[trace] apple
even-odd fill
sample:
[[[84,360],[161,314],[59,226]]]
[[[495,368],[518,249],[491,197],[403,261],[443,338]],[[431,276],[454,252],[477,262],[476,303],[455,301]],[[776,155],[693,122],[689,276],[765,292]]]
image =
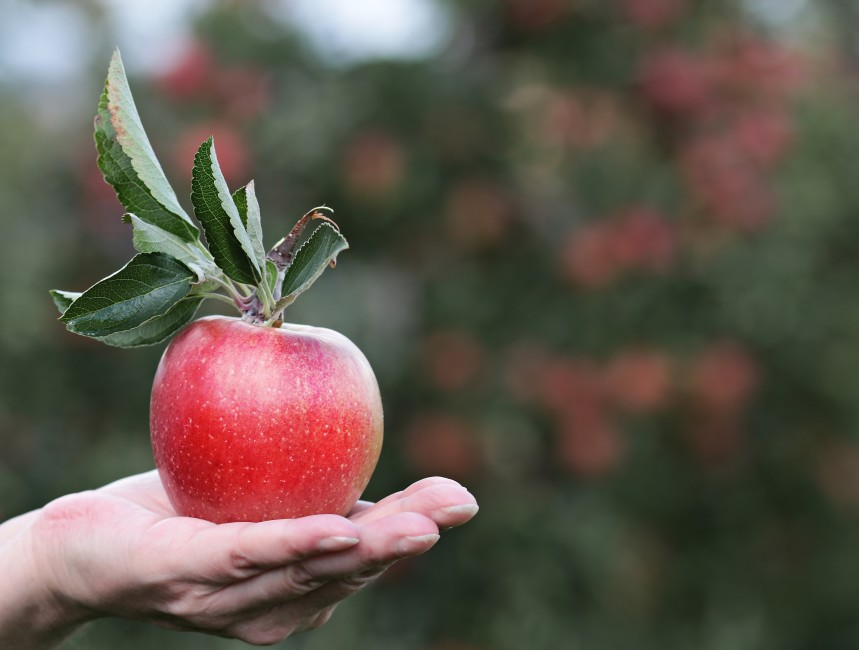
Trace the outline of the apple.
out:
[[[162,357],[154,379],[150,413],[151,435],[155,461],[167,493],[177,513],[218,523],[300,517],[317,513],[347,514],[366,487],[380,454],[383,435],[383,414],[378,385],[370,365],[359,349],[343,335],[326,328],[285,324],[280,327],[260,326],[237,318],[214,316],[193,321],[172,340]]]

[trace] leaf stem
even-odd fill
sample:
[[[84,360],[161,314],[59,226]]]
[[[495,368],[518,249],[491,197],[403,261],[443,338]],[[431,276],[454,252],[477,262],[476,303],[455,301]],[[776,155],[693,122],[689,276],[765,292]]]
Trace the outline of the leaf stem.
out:
[[[203,298],[213,298],[231,305],[235,307],[235,301],[232,299],[220,293],[206,292],[198,293],[193,295]]]
[[[240,294],[230,279],[223,276],[213,276],[208,278],[226,290],[233,302],[237,305],[244,302],[244,297]]]
[[[261,295],[265,315],[268,317],[272,315],[271,312],[274,308],[276,302],[273,297],[266,278],[264,277],[257,287]]]
[[[267,326],[271,326],[276,321],[280,319],[285,309],[295,300],[295,296],[290,295],[280,298],[274,305],[271,314],[264,324]]]

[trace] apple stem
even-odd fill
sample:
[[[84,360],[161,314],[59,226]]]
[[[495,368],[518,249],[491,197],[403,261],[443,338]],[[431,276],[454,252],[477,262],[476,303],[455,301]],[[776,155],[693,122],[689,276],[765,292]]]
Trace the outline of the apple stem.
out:
[[[276,302],[269,284],[268,285],[268,280],[265,276],[260,284],[259,284],[257,292],[262,300],[263,310],[265,314],[270,314]]]
[[[242,320],[255,324],[263,324],[266,320],[265,312],[263,303],[255,291],[245,298],[234,298],[234,302],[236,306],[242,314]]]

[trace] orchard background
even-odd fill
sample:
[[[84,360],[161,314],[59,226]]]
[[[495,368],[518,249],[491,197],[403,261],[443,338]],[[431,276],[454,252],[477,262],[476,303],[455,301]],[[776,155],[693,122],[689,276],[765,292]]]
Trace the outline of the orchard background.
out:
[[[129,259],[132,239],[113,194],[96,169],[90,126],[111,48],[122,47],[143,121],[175,187],[187,198],[194,150],[211,133],[231,187],[255,179],[270,233],[287,229],[309,206],[329,204],[352,247],[286,317],[338,329],[362,347],[378,374],[386,409],[386,444],[367,496],[377,498],[429,473],[458,478],[479,497],[481,514],[423,558],[399,564],[376,586],[346,604],[324,629],[286,642],[283,647],[443,650],[583,649],[826,650],[859,649],[859,12],[850,2],[659,0],[415,0],[373,17],[385,3],[369,2],[353,28],[365,51],[357,55],[325,19],[312,30],[279,2],[195,2],[178,31],[175,15],[156,27],[172,38],[168,56],[135,43],[135,24],[116,27],[117,3],[94,0],[61,3],[9,0],[0,29],[0,273],[0,517],[7,518],[58,496],[152,468],[147,425],[150,383],[162,348],[119,351],[67,333],[58,322],[47,288],[82,289]],[[243,644],[104,620],[68,642],[68,648],[235,648]],[[412,7],[417,49],[387,52],[372,46]],[[320,4],[333,12],[362,13],[330,0]],[[77,55],[66,59],[50,53],[68,42]],[[23,43],[33,28],[45,41]]]

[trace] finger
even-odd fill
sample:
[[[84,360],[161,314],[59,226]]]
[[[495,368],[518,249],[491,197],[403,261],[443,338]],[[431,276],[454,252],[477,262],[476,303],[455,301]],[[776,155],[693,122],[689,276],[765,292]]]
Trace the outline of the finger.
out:
[[[409,496],[420,488],[417,483],[404,490],[396,492],[374,503],[365,501],[358,501],[353,509],[348,516],[352,521],[359,521],[363,519],[369,520],[378,518],[375,513],[382,512],[380,516],[401,510],[394,505]]]
[[[462,485],[453,479],[439,476],[435,476],[422,479],[412,484],[402,492],[406,495],[412,494],[417,491],[430,486],[442,484],[447,485],[452,485],[462,487]]]
[[[253,577],[225,588],[221,593],[221,598],[228,599],[221,607],[239,610],[254,610],[293,600],[313,591],[332,581],[378,570],[401,558],[419,554],[429,549],[438,539],[438,528],[430,519],[415,513],[400,513],[361,527],[359,533],[361,542],[347,550],[309,558]]]
[[[449,528],[461,525],[473,518],[478,510],[476,500],[466,489],[451,481],[444,480],[440,482],[425,483],[421,486],[416,485],[402,493],[398,498],[380,502],[350,517],[352,521],[360,525],[400,512],[415,512],[430,517],[440,528]]]
[[[311,615],[305,618],[306,622],[298,631],[307,631],[317,629],[329,621],[337,607],[340,601],[338,599],[335,603],[322,609],[322,611],[318,611],[318,608],[311,611]]]
[[[386,567],[369,571],[361,575],[332,581],[296,600],[290,603],[293,612],[303,623],[300,629],[303,631],[317,628],[329,620],[337,606],[343,601],[374,582],[385,572]]]
[[[186,563],[186,573],[216,582],[227,583],[246,579],[251,576],[310,557],[343,550],[358,544],[358,528],[348,519],[334,515],[316,515],[297,519],[268,521],[257,523],[240,523],[213,525],[198,531],[183,548],[181,561]]]
[[[404,490],[392,494],[384,498],[375,504],[367,501],[358,501],[353,509],[349,514],[350,517],[361,513],[373,506],[383,506],[403,498],[423,488],[438,484],[446,484],[460,486],[460,484],[451,479],[436,476],[422,479],[414,483]]]
[[[300,563],[304,571],[324,582],[357,574],[389,565],[399,559],[421,554],[433,546],[438,540],[438,527],[430,518],[415,512],[400,512],[359,526],[359,534],[361,541],[354,547],[343,552],[330,554],[324,557],[309,558]]]
[[[360,513],[377,504],[369,501],[360,500],[356,502],[352,509],[346,517],[352,517]]]
[[[273,645],[294,634],[318,628],[330,619],[336,608],[336,604],[322,609],[309,610],[303,607],[299,612],[292,602],[271,608],[259,615],[230,626],[227,636],[231,638],[237,638],[254,645]]]

